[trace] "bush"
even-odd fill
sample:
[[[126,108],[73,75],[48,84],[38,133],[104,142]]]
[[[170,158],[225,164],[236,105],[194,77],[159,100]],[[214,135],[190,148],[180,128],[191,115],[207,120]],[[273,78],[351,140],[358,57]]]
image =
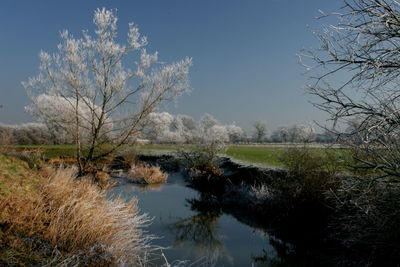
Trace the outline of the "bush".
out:
[[[168,175],[160,170],[160,167],[156,166],[150,166],[142,164],[143,165],[132,165],[131,169],[129,170],[128,175],[129,180],[138,183],[150,184],[154,184],[165,183],[167,180]]]
[[[119,153],[122,158],[123,158],[124,162],[130,165],[133,164],[137,164],[138,162],[138,156],[139,154],[137,150],[135,149],[130,148],[125,150]]]
[[[178,156],[181,160],[185,166],[185,168],[194,173],[198,175],[205,176],[209,178],[222,175],[222,171],[218,166],[217,158],[218,154],[221,150],[217,147],[213,146],[202,146],[198,145],[197,147],[192,150],[184,150],[182,149],[177,152]]]
[[[15,157],[27,163],[29,167],[29,168],[38,170],[42,168],[43,164],[43,155],[39,152],[31,151],[25,150],[27,151],[17,152],[6,152],[7,155]]]
[[[295,147],[291,148],[288,148],[282,155],[280,159],[286,168],[288,172],[287,178],[282,180],[276,181],[275,187],[278,188],[282,196],[294,204],[297,202],[312,201],[318,201],[322,203],[326,201],[326,194],[328,190],[335,190],[338,185],[338,180],[337,176],[340,166],[336,157],[328,151],[318,151],[309,149],[305,147]]]
[[[265,184],[260,184],[262,185],[252,185],[250,188],[249,193],[251,197],[251,198],[255,204],[264,204],[268,201],[270,201],[274,199],[274,195],[271,189]]]

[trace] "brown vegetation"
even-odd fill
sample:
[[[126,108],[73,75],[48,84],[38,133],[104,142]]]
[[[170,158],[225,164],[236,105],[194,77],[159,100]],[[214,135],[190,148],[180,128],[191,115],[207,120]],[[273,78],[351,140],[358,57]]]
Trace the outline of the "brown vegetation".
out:
[[[69,165],[76,164],[76,158],[70,157],[55,157],[48,160],[48,163],[57,166],[64,165]]]
[[[218,177],[222,175],[223,171],[219,168],[217,160],[218,158],[217,156],[220,151],[214,146],[210,145],[209,147],[203,147],[199,146],[192,150],[185,150],[181,149],[177,151],[178,155],[186,169],[190,171],[192,178],[197,177],[204,177],[209,180],[214,177]]]
[[[0,176],[1,187],[0,192],[0,223],[1,259],[0,264],[10,265],[61,265],[94,266],[115,265],[123,263],[128,263],[140,265],[144,259],[148,238],[144,236],[141,227],[147,221],[146,217],[138,215],[138,211],[135,200],[127,203],[120,199],[107,200],[105,191],[92,183],[91,179],[76,179],[76,170],[70,168],[57,170],[47,167],[39,173],[30,171],[24,162],[0,155],[3,164]],[[7,168],[14,171],[4,173]]]
[[[128,178],[132,181],[138,183],[150,184],[154,184],[165,183],[167,179],[168,175],[167,174],[162,172],[158,166],[150,166],[142,164],[143,165],[132,165],[132,166],[128,173]]]

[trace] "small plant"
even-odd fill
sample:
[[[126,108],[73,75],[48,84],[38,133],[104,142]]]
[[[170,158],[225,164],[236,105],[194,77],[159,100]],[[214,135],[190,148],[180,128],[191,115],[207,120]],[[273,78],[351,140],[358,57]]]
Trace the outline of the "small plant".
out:
[[[128,173],[128,178],[132,181],[137,183],[150,184],[156,184],[165,183],[167,180],[168,175],[160,170],[160,167],[156,166],[150,166],[143,164],[139,164],[141,165],[132,165],[132,166]]]
[[[19,153],[17,152],[8,152],[5,154],[18,158],[23,161],[24,161],[28,164],[29,168],[38,170],[38,169],[42,168],[43,162],[43,155],[39,152],[25,150]]]
[[[129,148],[125,150],[120,153],[121,156],[125,162],[126,163],[130,165],[133,164],[137,164],[138,162],[138,154],[139,154],[137,150]]]
[[[255,203],[259,203],[263,204],[264,203],[268,200],[270,200],[274,198],[273,192],[271,190],[267,185],[263,184],[259,185],[254,185],[250,187],[250,196],[254,199]]]

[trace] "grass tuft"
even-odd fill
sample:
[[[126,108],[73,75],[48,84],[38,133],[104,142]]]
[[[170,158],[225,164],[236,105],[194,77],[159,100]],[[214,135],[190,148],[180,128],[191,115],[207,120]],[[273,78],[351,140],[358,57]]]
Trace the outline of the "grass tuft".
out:
[[[156,184],[165,183],[167,180],[168,175],[160,170],[160,167],[156,166],[150,166],[142,164],[143,165],[132,165],[132,166],[128,173],[128,178],[132,181],[137,183],[152,184]]]

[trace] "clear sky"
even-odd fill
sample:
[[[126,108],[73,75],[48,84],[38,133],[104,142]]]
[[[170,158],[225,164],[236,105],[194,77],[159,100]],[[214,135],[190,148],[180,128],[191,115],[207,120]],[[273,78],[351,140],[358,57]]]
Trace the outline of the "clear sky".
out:
[[[317,47],[317,43],[312,33],[313,29],[319,28],[322,21],[314,19],[319,15],[318,9],[329,12],[337,10],[342,4],[341,0],[84,0],[0,0],[0,106],[0,122],[11,124],[26,122],[35,120],[24,112],[24,106],[30,103],[21,82],[38,73],[38,55],[41,50],[53,52],[60,40],[59,32],[66,28],[78,38],[83,29],[93,30],[92,18],[94,10],[98,7],[116,8],[119,21],[119,32],[122,37],[126,35],[128,21],[139,25],[141,33],[147,36],[149,41],[148,52],[158,51],[160,61],[173,62],[188,56],[193,58],[194,65],[191,69],[190,77],[192,92],[180,98],[177,105],[168,109],[169,112],[187,114],[198,118],[204,113],[211,113],[223,123],[235,123],[249,130],[254,120],[265,120],[271,130],[282,125],[324,120],[325,115],[308,103],[310,97],[304,93],[303,87],[306,82],[303,69],[297,62],[297,54],[301,48]]]

